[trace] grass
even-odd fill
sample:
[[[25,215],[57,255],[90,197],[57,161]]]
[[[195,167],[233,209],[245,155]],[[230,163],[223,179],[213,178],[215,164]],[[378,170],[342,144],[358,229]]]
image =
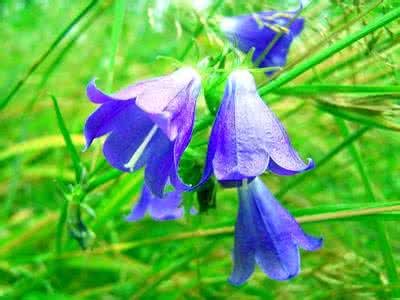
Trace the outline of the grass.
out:
[[[147,218],[137,224],[123,221],[137,199],[143,179],[143,173],[124,174],[111,168],[103,159],[100,141],[84,153],[83,123],[94,107],[85,97],[85,85],[96,76],[99,86],[111,92],[137,81],[171,72],[177,64],[197,65],[205,56],[216,60],[225,73],[209,68],[201,68],[205,98],[198,101],[194,138],[182,163],[182,176],[201,171],[210,127],[224,88],[224,75],[235,68],[247,65],[215,30],[219,17],[266,10],[295,8],[297,1],[290,1],[286,7],[278,1],[212,1],[205,10],[196,11],[189,1],[174,1],[163,11],[164,1],[149,0],[127,1],[29,1],[18,0],[0,2],[0,25],[4,51],[0,52],[0,118],[2,126],[0,147],[0,299],[345,299],[392,299],[400,296],[399,253],[400,190],[398,149],[400,145],[399,97],[400,71],[397,63],[399,59],[400,9],[395,0],[370,1],[311,1],[300,14],[306,19],[305,30],[292,46],[287,66],[268,79],[261,72],[255,73],[262,97],[282,119],[299,153],[316,161],[316,170],[290,178],[266,174],[263,179],[281,202],[294,214],[307,232],[324,237],[324,249],[313,253],[302,253],[302,274],[289,282],[273,282],[258,269],[247,284],[239,288],[231,286],[226,281],[231,269],[232,233],[237,211],[237,196],[234,190],[217,188],[216,209],[180,220],[160,223]]]

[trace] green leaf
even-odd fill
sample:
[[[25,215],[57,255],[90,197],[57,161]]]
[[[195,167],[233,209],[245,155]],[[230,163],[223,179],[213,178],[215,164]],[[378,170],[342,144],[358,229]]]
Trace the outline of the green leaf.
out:
[[[61,112],[59,108],[57,100],[55,96],[51,95],[51,99],[52,99],[57,118],[58,125],[61,132],[64,138],[65,143],[72,160],[75,172],[76,180],[77,183],[81,182],[82,177],[83,173],[82,165],[80,159],[80,158],[73,143],[70,135],[68,130],[65,125]]]

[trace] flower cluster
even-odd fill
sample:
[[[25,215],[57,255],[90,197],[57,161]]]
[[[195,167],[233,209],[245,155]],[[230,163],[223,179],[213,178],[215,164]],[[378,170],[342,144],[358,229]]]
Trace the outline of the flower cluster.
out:
[[[139,221],[148,212],[154,220],[169,220],[183,217],[182,193],[193,191],[214,176],[223,187],[237,187],[239,196],[239,209],[235,228],[234,267],[229,281],[235,285],[243,284],[252,274],[256,264],[273,280],[286,280],[298,275],[300,268],[299,247],[312,252],[322,246],[322,240],[305,234],[296,221],[277,201],[259,177],[268,171],[281,176],[288,176],[307,171],[314,167],[313,161],[304,162],[293,147],[284,126],[257,93],[256,83],[251,73],[245,70],[236,70],[229,75],[222,100],[211,131],[203,174],[199,182],[193,186],[186,184],[178,174],[180,160],[191,139],[195,116],[196,102],[201,89],[201,77],[192,67],[185,67],[165,76],[139,82],[108,96],[98,89],[93,80],[87,87],[88,99],[101,106],[86,120],[84,131],[87,149],[94,139],[106,135],[103,150],[105,158],[113,167],[126,172],[133,172],[145,167],[144,183],[140,199],[126,220]],[[303,29],[303,20],[299,19],[289,23],[293,15],[286,12],[267,12],[254,15],[223,18],[222,29],[230,40],[246,53],[255,47],[254,60],[260,60],[260,66],[283,66],[292,40]],[[278,31],[284,34],[268,51],[264,51],[275,37]],[[165,185],[171,185],[175,190],[165,193]]]

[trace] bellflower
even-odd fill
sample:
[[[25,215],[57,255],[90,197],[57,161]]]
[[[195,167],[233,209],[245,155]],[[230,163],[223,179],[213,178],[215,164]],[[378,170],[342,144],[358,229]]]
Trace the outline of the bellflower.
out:
[[[311,158],[306,165],[292,146],[286,131],[284,127],[277,117],[268,107],[257,93],[254,77],[248,71],[240,70],[234,72],[229,76],[224,95],[211,132],[203,177],[198,185],[204,183],[209,177],[213,173],[222,184],[230,186],[240,186],[244,179],[251,180],[268,170],[279,175],[292,175],[309,170],[315,166]]]
[[[178,219],[182,217],[184,212],[184,208],[180,206],[182,201],[182,193],[176,190],[171,192],[166,193],[163,198],[160,198],[151,193],[148,187],[144,183],[141,195],[137,203],[133,208],[130,214],[126,219],[128,221],[136,221],[141,220],[145,215],[147,211],[153,219],[158,221]]]
[[[269,278],[276,280],[287,280],[296,276],[300,270],[300,258],[299,247],[309,251],[314,251],[318,249],[322,246],[322,239],[313,237],[305,234],[299,225],[286,209],[282,207],[259,178],[255,178],[250,184],[244,184],[239,190],[239,210],[237,220],[235,227],[234,264],[233,271],[229,280],[233,285],[241,285],[251,276],[254,271],[256,263]]]
[[[294,38],[300,34],[303,29],[304,21],[302,18],[297,18],[290,26],[288,26],[296,12],[289,12],[269,11],[256,13],[249,15],[243,15],[223,18],[220,24],[221,29],[230,41],[243,52],[248,53],[253,47],[255,50],[252,59],[260,68],[269,67],[283,67],[286,63],[287,57],[290,46]],[[273,46],[269,49],[264,57],[260,57],[274,39],[277,34],[282,32],[283,33]],[[270,75],[274,72],[266,72]]]
[[[200,91],[201,83],[200,77],[194,69],[187,67],[180,69],[169,75],[144,81],[137,83],[110,95],[104,93],[96,87],[94,81],[90,82],[87,88],[87,96],[93,103],[100,104],[99,108],[87,118],[84,130],[87,149],[95,138],[108,134],[103,147],[103,152],[106,159],[113,167],[126,172],[135,171],[145,166],[145,182],[152,193],[161,198],[167,181],[180,190],[188,187],[180,179],[177,171],[181,157],[191,138],[194,120],[196,101]]]

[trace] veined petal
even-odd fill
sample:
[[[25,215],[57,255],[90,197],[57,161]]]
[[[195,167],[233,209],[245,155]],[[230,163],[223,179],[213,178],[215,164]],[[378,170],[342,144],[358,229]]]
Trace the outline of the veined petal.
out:
[[[191,138],[194,121],[196,101],[201,88],[200,77],[193,68],[182,68],[171,74],[165,76],[143,81],[125,88],[114,94],[108,95],[99,90],[93,81],[88,85],[87,94],[90,100],[95,103],[102,104],[88,119],[84,130],[88,148],[93,139],[109,133],[103,148],[103,152],[108,162],[114,167],[127,172],[136,170],[146,165],[145,180],[150,190],[159,197],[163,196],[164,186],[168,180],[177,188],[181,190],[190,189],[179,177],[178,170],[181,157]]]
[[[229,279],[229,282],[234,285],[241,285],[251,276],[255,269],[256,237],[256,232],[254,231],[252,210],[251,210],[248,190],[243,190],[239,190],[239,207],[237,219],[235,227],[235,242],[233,256],[234,265],[232,273]]]
[[[208,159],[213,155],[213,167],[214,173],[219,181],[239,181],[260,175],[267,169],[269,158],[268,150],[263,143],[265,130],[263,126],[266,110],[266,105],[257,98],[256,88],[254,80],[250,73],[246,71],[235,71],[229,77],[224,96],[215,121],[210,143]]]
[[[290,229],[286,228],[286,219],[282,218],[287,216],[277,215],[273,209],[273,205],[279,205],[268,190],[262,183],[260,179],[256,178],[250,185],[250,189],[253,213],[253,217],[257,234],[256,259],[257,263],[267,276],[275,280],[287,280],[297,275],[300,270],[300,256],[298,246],[295,244],[291,234]]]
[[[314,251],[319,249],[322,245],[323,240],[320,238],[316,238],[306,234],[302,229],[293,216],[279,203],[268,189],[259,178],[256,178],[252,184],[251,182],[254,199],[261,199],[261,201],[257,201],[262,218],[269,221],[276,228],[281,231],[277,234],[280,236],[290,235],[292,242],[304,249],[308,251]]]
[[[306,250],[313,251],[319,249],[322,245],[322,239],[314,238],[305,234],[294,218],[290,214],[286,209],[282,207],[259,178],[256,178],[249,186],[252,196],[256,225],[259,236],[256,257],[257,262],[263,270],[270,278],[278,280],[287,280],[297,275],[300,270],[300,258],[298,246],[302,247]]]
[[[259,57],[273,40],[278,33],[283,33],[261,62],[260,67],[280,67],[286,64],[287,55],[291,44],[294,38],[301,33],[304,23],[303,18],[298,18],[290,25],[288,29],[286,28],[296,12],[287,12],[271,11],[269,12],[261,12],[250,15],[243,15],[223,18],[220,25],[221,29],[230,41],[239,48],[242,52],[247,53],[253,48],[256,48],[253,57],[253,62],[256,62]],[[274,72],[267,72],[268,75]]]
[[[138,106],[144,111],[148,113],[150,118],[163,130],[170,140],[175,140],[179,131],[191,131],[193,125],[194,117],[193,113],[195,108],[196,100],[199,94],[201,86],[201,81],[200,77],[196,71],[188,66],[180,69],[169,75],[161,77],[156,80],[152,81],[145,85],[141,93],[137,95],[136,102]]]
[[[234,284],[242,284],[251,274],[250,262],[255,260],[265,274],[272,279],[279,280],[287,280],[296,276],[300,271],[300,259],[299,246],[306,250],[313,251],[319,249],[322,245],[322,240],[305,234],[294,218],[290,214],[287,210],[282,207],[269,191],[259,178],[255,178],[251,183],[243,185],[239,190],[240,205],[238,218],[235,229],[235,239],[234,271],[236,281],[233,281]]]

